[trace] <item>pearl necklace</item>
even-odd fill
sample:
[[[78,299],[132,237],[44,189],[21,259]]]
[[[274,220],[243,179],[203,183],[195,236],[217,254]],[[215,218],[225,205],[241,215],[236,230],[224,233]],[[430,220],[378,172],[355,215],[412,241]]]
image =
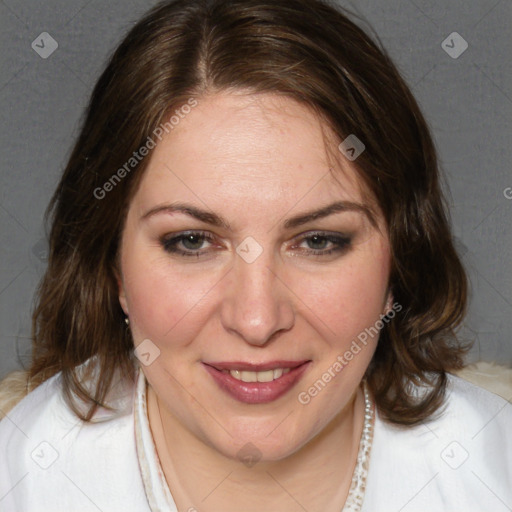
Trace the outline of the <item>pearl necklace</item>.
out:
[[[371,400],[366,379],[363,382],[363,389],[365,404],[364,422],[363,429],[360,441],[357,459],[348,496],[344,506],[341,512],[359,512],[362,506],[366,489],[366,483],[369,466],[371,449],[372,445],[375,420],[375,411],[374,406]]]

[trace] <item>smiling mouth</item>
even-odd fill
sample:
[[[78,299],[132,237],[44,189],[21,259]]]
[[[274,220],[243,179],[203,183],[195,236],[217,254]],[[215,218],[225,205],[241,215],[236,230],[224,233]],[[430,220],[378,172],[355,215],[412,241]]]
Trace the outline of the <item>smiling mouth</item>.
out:
[[[230,396],[238,401],[251,404],[264,403],[273,401],[287,393],[296,385],[312,362],[310,359],[302,361],[277,361],[260,364],[253,364],[237,362],[229,363],[203,363],[204,367],[220,388]]]
[[[228,373],[234,378],[243,382],[249,383],[252,382],[270,382],[277,379],[290,372],[291,368],[276,368],[278,369],[257,372],[255,371],[229,370],[223,370],[223,373]]]

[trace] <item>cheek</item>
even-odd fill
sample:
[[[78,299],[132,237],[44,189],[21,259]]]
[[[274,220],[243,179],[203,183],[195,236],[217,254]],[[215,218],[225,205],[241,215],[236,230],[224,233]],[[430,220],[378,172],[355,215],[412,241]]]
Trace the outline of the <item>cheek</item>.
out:
[[[214,285],[211,278],[205,278],[200,279],[172,270],[172,264],[166,256],[149,258],[142,253],[133,253],[125,258],[124,267],[125,286],[131,319],[132,331],[136,340],[148,338],[160,345],[172,340],[178,340],[185,345],[199,327],[197,319],[203,316],[208,303],[208,293]]]
[[[347,344],[366,328],[374,325],[384,311],[388,283],[389,265],[385,251],[381,254],[377,251],[372,254],[355,255],[339,267],[338,271],[332,271],[325,278],[319,279],[312,277],[297,280],[300,285],[298,296],[306,298],[305,302],[317,318],[315,323],[323,325],[322,331],[326,333],[326,339],[332,340],[331,344]]]

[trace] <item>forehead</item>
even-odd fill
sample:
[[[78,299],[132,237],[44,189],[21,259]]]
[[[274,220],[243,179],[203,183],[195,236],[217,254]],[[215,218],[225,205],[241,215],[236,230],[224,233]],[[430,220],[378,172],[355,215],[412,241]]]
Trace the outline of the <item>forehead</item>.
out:
[[[340,199],[362,202],[362,188],[356,171],[341,154],[337,154],[337,140],[329,127],[309,108],[287,97],[271,94],[245,94],[239,93],[220,93],[200,98],[196,107],[181,116],[180,120],[155,148],[135,199],[144,203],[148,201],[163,202],[177,196],[191,200],[209,202],[225,207],[229,205],[251,205],[255,208],[263,202],[267,208],[288,208],[299,202],[305,207]]]

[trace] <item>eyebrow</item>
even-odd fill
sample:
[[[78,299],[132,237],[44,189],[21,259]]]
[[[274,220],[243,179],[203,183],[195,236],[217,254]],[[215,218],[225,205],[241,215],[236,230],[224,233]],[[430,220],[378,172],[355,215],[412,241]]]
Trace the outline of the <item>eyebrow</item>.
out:
[[[299,214],[286,220],[283,226],[287,229],[299,227],[312,221],[327,217],[334,214],[342,212],[357,212],[366,216],[372,224],[375,224],[375,218],[370,208],[362,204],[349,201],[338,201],[320,208],[304,213]],[[145,220],[159,213],[182,213],[192,217],[204,223],[223,228],[230,229],[230,224],[220,216],[216,214],[185,203],[173,203],[156,206],[145,213],[141,216],[141,220]]]
[[[327,217],[336,213],[345,212],[357,212],[366,216],[373,224],[375,221],[374,217],[370,208],[362,204],[349,201],[337,201],[319,209],[292,217],[285,222],[284,227],[288,229],[298,227],[308,223],[312,221]]]
[[[159,213],[183,213],[192,217],[202,222],[218,227],[222,227],[228,229],[230,229],[229,223],[223,219],[223,218],[216,214],[185,203],[174,203],[170,204],[166,204],[154,207],[144,214],[142,215],[141,220],[145,220]]]

